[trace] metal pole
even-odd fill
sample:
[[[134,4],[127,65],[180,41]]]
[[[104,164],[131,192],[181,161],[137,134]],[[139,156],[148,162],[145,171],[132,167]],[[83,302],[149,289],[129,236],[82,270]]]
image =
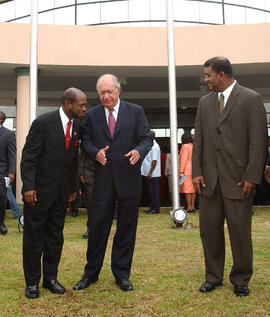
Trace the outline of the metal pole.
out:
[[[172,163],[172,178],[173,200],[172,198],[173,206],[173,210],[180,208],[179,191],[179,183],[178,176],[179,172],[178,167],[178,134],[177,115],[176,92],[175,62],[174,49],[174,30],[173,7],[173,0],[167,0],[167,36],[168,58],[169,87],[170,114],[170,140]]]
[[[29,117],[30,125],[36,117],[37,97],[37,64],[38,42],[38,0],[31,0],[31,38],[30,43],[31,41],[30,48],[30,108]]]

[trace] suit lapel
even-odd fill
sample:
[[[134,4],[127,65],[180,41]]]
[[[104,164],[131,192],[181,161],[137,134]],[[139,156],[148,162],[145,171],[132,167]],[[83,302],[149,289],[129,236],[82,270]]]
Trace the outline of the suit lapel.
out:
[[[220,114],[218,106],[218,94],[214,92],[211,92],[209,95],[209,99],[208,103],[209,105],[209,109],[211,116],[213,116],[216,120],[218,123],[220,116]]]
[[[221,124],[227,118],[235,104],[237,99],[236,97],[237,97],[239,90],[239,85],[240,84],[236,83],[227,101],[226,105],[222,114],[219,119],[219,124]]]
[[[55,113],[53,125],[55,130],[55,135],[59,141],[60,142],[60,146],[65,148],[65,137],[62,122],[60,116],[59,110],[58,109]],[[57,137],[58,136],[60,137]]]
[[[104,106],[103,107],[100,103],[99,106],[97,114],[97,119],[99,123],[100,126],[104,132],[107,137],[110,138],[110,134],[107,121],[106,118],[106,116]]]
[[[116,124],[114,132],[114,138],[119,131],[121,126],[125,119],[126,117],[127,119],[127,110],[123,101],[121,99],[120,101],[119,112],[118,112]]]

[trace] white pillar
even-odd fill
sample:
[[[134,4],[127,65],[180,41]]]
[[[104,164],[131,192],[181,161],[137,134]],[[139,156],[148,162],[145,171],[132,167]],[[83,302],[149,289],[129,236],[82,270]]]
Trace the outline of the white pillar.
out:
[[[176,88],[175,65],[174,42],[174,30],[173,7],[173,0],[167,0],[167,35],[168,57],[168,62],[169,84],[169,92],[170,114],[170,143],[171,147],[172,167],[172,186],[173,194],[172,198],[173,206],[173,210],[177,210],[180,206],[179,183],[178,150],[178,130],[177,117]]]

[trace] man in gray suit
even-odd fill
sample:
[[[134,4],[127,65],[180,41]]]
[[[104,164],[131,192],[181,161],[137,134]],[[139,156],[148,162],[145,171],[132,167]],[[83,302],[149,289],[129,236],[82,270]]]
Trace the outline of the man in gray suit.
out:
[[[6,181],[12,183],[15,177],[16,165],[16,143],[15,139],[14,132],[2,126],[6,118],[6,114],[0,111],[0,145],[1,143],[0,150],[0,233],[4,235],[7,234],[7,229],[4,222],[5,218],[5,212],[7,200],[6,185]]]
[[[222,284],[225,258],[224,219],[226,219],[230,237],[233,259],[233,266],[230,273],[230,280],[233,285],[236,296],[249,296],[248,283],[252,275],[252,243],[251,234],[252,200],[256,184],[260,184],[265,163],[267,146],[267,127],[265,110],[260,96],[255,92],[238,84],[234,78],[231,63],[224,57],[215,57],[204,63],[205,81],[212,92],[201,98],[198,107],[195,126],[195,134],[193,146],[192,166],[193,182],[197,191],[200,195],[200,232],[204,251],[206,270],[206,280],[199,290],[204,293],[212,291],[218,286]]]

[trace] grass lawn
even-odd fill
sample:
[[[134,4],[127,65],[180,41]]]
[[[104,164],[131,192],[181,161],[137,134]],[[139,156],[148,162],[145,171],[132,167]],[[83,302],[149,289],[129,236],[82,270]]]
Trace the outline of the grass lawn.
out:
[[[85,290],[76,292],[72,291],[72,286],[81,278],[83,271],[87,241],[81,238],[86,228],[86,213],[81,211],[79,217],[73,218],[67,215],[64,233],[65,241],[59,269],[58,279],[67,289],[67,293],[63,295],[55,295],[42,288],[40,282],[40,297],[35,300],[29,300],[25,298],[24,293],[25,286],[22,268],[22,257],[21,253],[22,237],[10,212],[8,212],[6,222],[9,231],[6,236],[0,235],[0,316],[175,316],[270,316],[270,208],[255,208],[253,219],[254,275],[250,283],[250,296],[246,298],[237,298],[233,293],[233,288],[229,281],[228,276],[232,262],[230,247],[226,229],[227,252],[226,257],[224,283],[211,294],[199,294],[198,289],[204,280],[204,260],[198,226],[198,213],[189,215],[189,220],[193,223],[194,229],[187,231],[181,228],[172,229],[168,209],[163,209],[159,215],[147,215],[140,211],[136,245],[133,262],[131,278],[135,291],[125,293],[117,287],[110,269],[110,258],[112,239],[116,226],[114,222],[108,245],[104,263],[98,282]]]

